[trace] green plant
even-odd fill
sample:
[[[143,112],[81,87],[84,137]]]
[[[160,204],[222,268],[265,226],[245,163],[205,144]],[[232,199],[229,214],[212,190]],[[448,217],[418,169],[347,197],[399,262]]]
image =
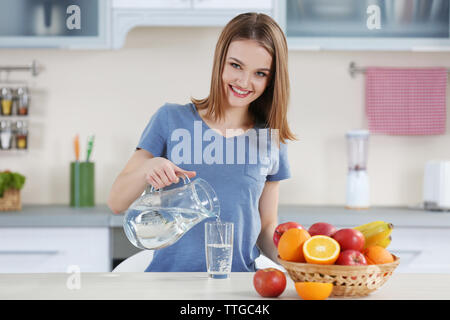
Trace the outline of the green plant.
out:
[[[4,172],[0,172],[0,197],[3,197],[4,191],[11,188],[19,190],[23,188],[26,178],[22,175],[20,173],[7,171],[2,171]]]

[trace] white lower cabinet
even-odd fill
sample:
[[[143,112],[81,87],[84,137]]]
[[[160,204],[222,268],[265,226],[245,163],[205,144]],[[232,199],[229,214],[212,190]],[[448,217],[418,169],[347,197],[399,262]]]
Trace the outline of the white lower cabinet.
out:
[[[0,273],[35,273],[58,272],[72,272],[76,271],[85,272],[107,272],[111,270],[110,231],[108,227],[90,228],[69,228],[56,227],[52,228],[0,228]]]
[[[401,260],[396,272],[413,273],[450,273],[450,228],[416,228],[396,227],[392,233],[392,241],[388,249],[392,253],[398,256]]]
[[[65,228],[61,227],[45,228],[14,228],[0,228],[0,273],[34,273],[57,272],[73,272],[77,270],[81,272],[110,272],[112,267],[112,254],[110,228],[106,227],[78,228]],[[396,226],[392,234],[392,241],[387,250],[400,257],[401,261],[395,272],[408,273],[450,273],[450,228],[413,228]]]

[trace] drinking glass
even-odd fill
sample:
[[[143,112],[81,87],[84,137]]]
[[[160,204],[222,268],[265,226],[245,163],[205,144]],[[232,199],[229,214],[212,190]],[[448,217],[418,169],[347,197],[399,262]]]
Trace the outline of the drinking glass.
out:
[[[221,279],[229,278],[231,272],[233,251],[233,236],[234,224],[231,222],[224,222],[215,220],[217,221],[205,222],[205,248],[207,271],[210,278]]]

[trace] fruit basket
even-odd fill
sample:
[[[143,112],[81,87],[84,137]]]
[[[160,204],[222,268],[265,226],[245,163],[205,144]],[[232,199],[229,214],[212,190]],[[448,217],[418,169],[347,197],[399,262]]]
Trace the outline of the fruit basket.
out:
[[[399,258],[393,255],[395,261],[391,263],[362,266],[326,265],[292,262],[283,260],[278,256],[279,263],[286,269],[291,279],[295,282],[320,282],[333,283],[333,290],[331,294],[332,297],[346,297],[365,296],[380,288],[390,277],[400,262]]]

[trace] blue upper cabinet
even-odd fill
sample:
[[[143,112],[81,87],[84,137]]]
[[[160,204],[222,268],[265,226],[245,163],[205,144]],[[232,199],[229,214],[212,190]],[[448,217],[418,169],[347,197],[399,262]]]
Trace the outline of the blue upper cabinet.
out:
[[[110,0],[0,0],[0,47],[7,48],[68,48],[72,49],[79,48],[110,48],[110,42]]]
[[[273,15],[274,5],[277,0],[0,0],[0,48],[51,48],[74,49],[119,49],[124,45],[128,32],[136,26],[223,26],[232,18],[241,12],[255,11]]]
[[[450,39],[449,0],[279,0],[277,10],[277,18],[285,31],[287,36],[290,49],[309,50],[399,50],[428,51],[450,51]]]

